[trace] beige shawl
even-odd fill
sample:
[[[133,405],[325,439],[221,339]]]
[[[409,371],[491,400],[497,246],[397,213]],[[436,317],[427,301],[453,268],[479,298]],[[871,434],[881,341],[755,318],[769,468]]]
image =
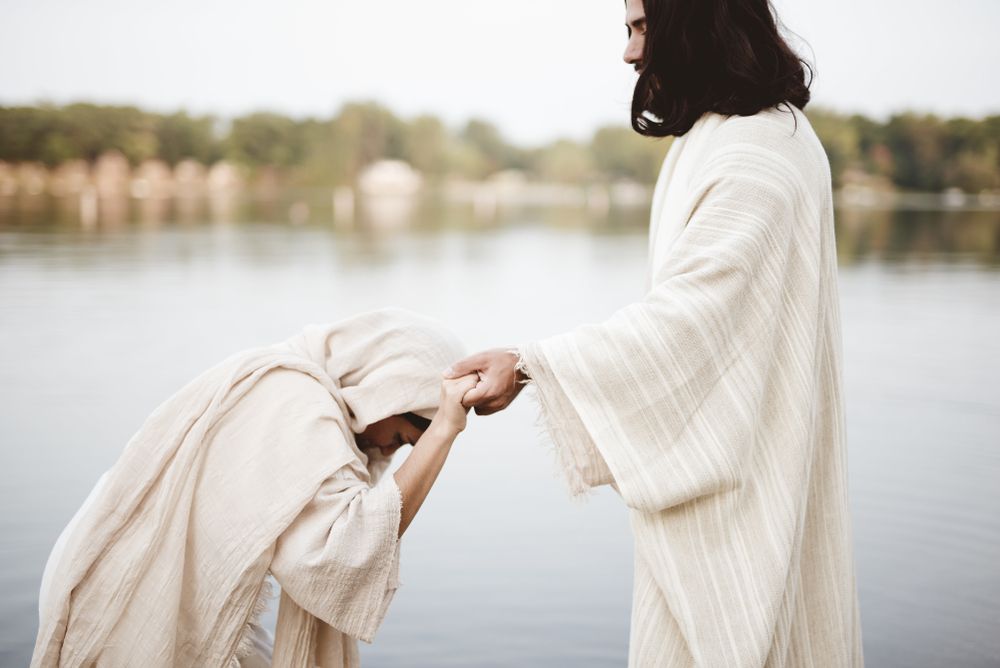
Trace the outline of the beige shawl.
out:
[[[617,312],[607,321],[520,347],[523,366],[533,380],[558,456],[575,491],[611,482],[628,506],[636,544],[630,666],[791,666],[842,667],[862,664],[847,496],[837,271],[829,166],[821,146],[804,114],[772,109],[750,117],[703,116],[686,136],[675,141],[665,161],[653,202],[648,292],[642,300]]]
[[[463,352],[455,338],[438,323],[399,309],[370,312],[327,326],[314,326],[282,344],[240,353],[205,372],[160,406],[131,440],[65,539],[65,558],[53,566],[49,584],[51,604],[41,621],[31,666],[133,665],[146,667],[235,665],[249,648],[245,630],[254,617],[275,543],[324,486],[344,487],[334,473],[368,459],[355,446],[353,435],[383,417],[412,411],[431,418],[439,400],[441,371]],[[346,578],[339,588],[317,581],[318,605],[328,605],[340,628],[334,629],[301,608],[286,592],[281,597],[273,665],[300,668],[345,651],[341,633],[370,641],[384,612],[386,590],[394,576],[395,559],[390,557],[367,569],[363,560],[339,570]],[[269,433],[280,434],[280,441],[248,435],[226,439],[226,452],[212,449],[214,429],[251,392],[275,392]],[[260,382],[277,374],[313,379],[321,397],[303,397],[304,411],[332,397],[322,416],[340,442],[318,442],[303,431],[297,397],[282,396],[282,383]],[[344,536],[360,554],[396,554],[400,495],[388,475],[384,493],[377,495],[392,521],[376,530],[347,531]],[[363,465],[359,474],[374,484],[386,461]]]

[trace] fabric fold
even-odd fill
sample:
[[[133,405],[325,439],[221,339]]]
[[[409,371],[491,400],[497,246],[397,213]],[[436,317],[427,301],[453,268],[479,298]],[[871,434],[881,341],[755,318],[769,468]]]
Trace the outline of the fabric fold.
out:
[[[527,343],[517,348],[519,357],[518,368],[526,373],[531,380],[529,384],[540,409],[541,425],[554,447],[555,456],[572,494],[579,495],[594,487],[613,483],[613,477],[604,459],[587,430],[576,408],[566,395],[554,374],[550,363],[545,359],[542,347]]]
[[[454,335],[436,321],[399,309],[382,309],[327,325],[310,327],[303,334],[276,345],[238,353],[199,376],[158,407],[138,431],[58,541],[43,578],[46,586],[32,666],[134,665],[148,667],[234,665],[250,645],[245,636],[259,608],[262,584],[277,553],[276,577],[283,587],[289,584],[307,611],[285,592],[276,642],[282,650],[274,665],[299,667],[356,665],[355,637],[372,640],[397,584],[400,495],[383,458],[370,458],[358,449],[353,435],[375,420],[412,411],[432,418],[438,403],[441,370],[464,352]],[[305,571],[313,576],[312,592],[299,587]],[[301,553],[296,557],[289,545],[296,542]],[[297,561],[302,571],[286,566]]]
[[[399,548],[400,492],[392,476],[386,476],[373,487],[359,485],[353,476],[341,472],[328,479],[294,522],[278,539],[270,570],[288,598],[282,600],[282,606],[291,601],[322,622],[354,638],[371,642],[382,620],[397,586]]]
[[[828,164],[819,141],[802,112],[771,109],[749,117],[706,115],[671,146],[657,190],[651,222],[649,282],[645,296],[601,322],[520,346],[521,364],[532,380],[557,457],[574,491],[612,483],[630,510],[636,560],[630,654],[631,666],[688,666],[860,666],[862,658],[847,496],[836,253]]]
[[[792,197],[750,169],[735,170],[736,165],[768,162],[754,159],[736,147],[704,167],[715,172],[693,196],[700,202],[644,300],[619,311],[605,322],[525,345],[525,364],[545,402],[564,403],[557,430],[577,417],[613,476],[626,503],[639,511],[656,512],[708,494],[734,490],[740,485],[758,411],[756,391],[767,374],[785,284],[793,220]],[[581,454],[586,462],[597,461],[585,447]]]

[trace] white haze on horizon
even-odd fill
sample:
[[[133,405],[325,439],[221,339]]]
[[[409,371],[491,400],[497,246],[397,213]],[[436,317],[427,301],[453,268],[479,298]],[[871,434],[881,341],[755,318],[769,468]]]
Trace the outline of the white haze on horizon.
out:
[[[133,104],[156,111],[185,110],[229,117],[261,109],[297,116],[330,117],[346,101],[375,100],[406,117],[429,112],[456,126],[473,116],[495,122],[509,139],[522,143],[540,143],[561,136],[584,138],[601,124],[627,124],[634,73],[620,59],[625,45],[622,3],[573,0],[507,0],[491,3],[462,0],[382,0],[378,3],[285,1],[177,0],[172,3],[114,0],[4,0],[0,39],[0,105],[80,102]],[[1000,42],[993,33],[1000,24],[1000,3],[993,0],[956,0],[942,13],[940,3],[929,0],[777,0],[782,20],[810,45],[802,54],[817,65],[814,104],[881,117],[902,110],[976,116],[1000,112],[1000,90],[992,70],[1000,60]]]

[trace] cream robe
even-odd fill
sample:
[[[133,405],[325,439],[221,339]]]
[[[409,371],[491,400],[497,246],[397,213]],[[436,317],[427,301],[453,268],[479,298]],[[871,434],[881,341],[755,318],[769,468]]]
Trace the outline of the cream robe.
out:
[[[282,587],[274,651],[274,665],[287,668],[356,666],[356,639],[372,640],[397,585],[400,494],[391,475],[377,481],[388,462],[368,460],[357,448],[353,436],[378,419],[411,411],[432,417],[440,395],[441,370],[463,352],[456,339],[441,324],[399,309],[384,309],[308,330],[285,343],[237,354],[199,376],[163,404],[147,419],[60,538],[44,577],[39,630],[31,666],[238,666],[252,652],[251,631],[269,569]]]
[[[841,371],[841,340],[830,173],[827,158],[805,115],[780,108],[747,117],[706,114],[669,150],[653,197],[647,295],[605,321],[520,347],[521,363],[532,379],[552,441],[574,492],[612,483],[630,509],[635,558],[629,665],[634,667],[859,666],[863,664],[848,509]]]
[[[293,457],[303,445],[314,444],[328,451],[330,462],[346,462],[319,485],[311,500],[249,568],[254,572],[270,572],[282,589],[282,614],[299,622],[314,636],[325,624],[326,642],[316,644],[324,654],[315,658],[319,666],[352,668],[359,665],[356,637],[371,641],[382,621],[398,585],[398,540],[400,494],[391,475],[374,484],[366,464],[344,439],[337,414],[340,409],[324,387],[307,374],[282,368],[266,374],[223,416],[205,442],[206,469],[235,476],[244,475],[241,466],[258,465],[241,457],[249,439],[265,442],[276,451]],[[98,661],[111,665],[125,665],[133,661],[129,643],[147,644],[143,629],[148,619],[137,611],[151,594],[142,594],[126,607]],[[51,615],[57,603],[50,580],[67,555],[65,545],[80,522],[92,510],[111,473],[105,473],[57,541],[43,575],[40,597],[40,617]],[[217,544],[201,549],[222,550],[229,544],[238,545],[215,505],[193,504],[190,534],[200,533]],[[189,570],[187,587],[193,591],[218,588],[213,575],[196,568]],[[250,655],[240,658],[241,665],[271,665],[273,648],[245,646]],[[210,488],[219,486],[218,473],[200,478],[195,496],[215,493]],[[273,485],[295,486],[291,479],[283,480],[280,466],[271,461]],[[289,665],[282,659],[286,637],[280,633],[276,665]],[[244,505],[232,497],[230,511],[237,514]],[[271,603],[266,590],[260,604]],[[254,619],[253,632],[262,634]],[[291,626],[284,618],[278,628]],[[162,586],[154,580],[146,580],[156,587]],[[353,636],[337,629],[349,629]]]

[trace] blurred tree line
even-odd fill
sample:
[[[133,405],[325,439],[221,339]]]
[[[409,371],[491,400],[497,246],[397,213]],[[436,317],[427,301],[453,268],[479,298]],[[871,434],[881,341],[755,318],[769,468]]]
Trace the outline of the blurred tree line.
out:
[[[193,116],[186,113],[158,114],[127,106],[104,106],[80,103],[66,106],[0,107],[0,160],[8,162],[39,162],[52,166],[74,159],[93,161],[106,150],[120,150],[133,165],[155,157],[171,165],[188,158],[208,165],[225,158],[253,170],[267,167],[280,170],[291,182],[307,185],[351,183],[365,166],[379,159],[405,160],[431,179],[450,176],[478,179],[505,169],[517,169],[544,180],[570,182],[628,179],[653,184],[670,141],[643,139],[626,126],[599,128],[588,141],[559,140],[531,150],[511,144],[491,123],[477,118],[454,130],[432,115],[406,119],[375,103],[349,103],[330,119],[295,119],[272,113],[252,113],[227,122],[212,116]],[[898,114],[881,123],[860,115],[845,115],[819,109],[808,113],[829,155],[835,186],[865,178],[904,190],[939,191],[953,186],[969,192],[1000,188],[1000,115],[977,120],[961,118],[943,119],[932,115]]]
[[[829,156],[835,185],[841,185],[851,171],[882,178],[900,189],[922,191],[940,191],[952,187],[968,192],[1000,189],[1000,116],[992,116],[979,120],[963,118],[942,119],[936,116],[910,113],[898,114],[881,123],[860,115],[844,115],[824,110],[813,111],[808,114]]]

